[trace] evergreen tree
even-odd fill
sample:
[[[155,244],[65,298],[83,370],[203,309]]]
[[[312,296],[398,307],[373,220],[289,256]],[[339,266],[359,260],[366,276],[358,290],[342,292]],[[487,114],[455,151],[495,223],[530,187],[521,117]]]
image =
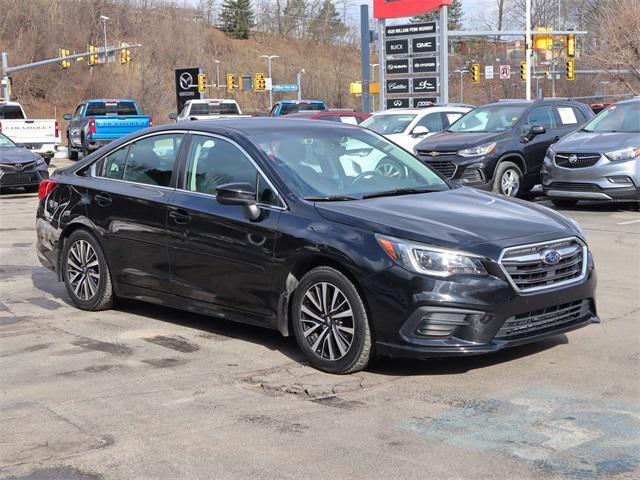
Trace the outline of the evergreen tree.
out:
[[[254,26],[254,14],[251,0],[225,0],[222,6],[220,15],[222,22],[222,29],[225,33],[233,38],[240,39],[248,39],[251,28]]]
[[[448,30],[459,30],[462,26],[463,12],[462,5],[460,0],[453,0],[452,4],[448,6]],[[437,21],[439,18],[439,8],[426,14],[414,17],[413,22]]]
[[[324,0],[323,4],[318,12],[314,17],[310,25],[310,36],[315,39],[330,42],[335,40],[346,33],[347,29],[340,16],[332,0]]]

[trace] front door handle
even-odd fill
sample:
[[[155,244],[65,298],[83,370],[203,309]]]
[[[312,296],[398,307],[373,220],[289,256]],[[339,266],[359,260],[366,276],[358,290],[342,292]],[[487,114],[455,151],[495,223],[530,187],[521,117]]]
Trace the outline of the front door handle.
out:
[[[556,136],[555,138],[554,136],[553,143],[555,143],[559,141],[561,137],[560,136]]]
[[[95,195],[94,198],[98,205],[102,207],[108,206],[112,203],[112,199],[110,195],[106,193],[103,192]]]
[[[169,213],[169,217],[173,219],[176,224],[181,224],[181,225],[189,223],[191,219],[191,217],[188,212],[185,211],[181,209],[174,209],[176,210],[171,210]]]

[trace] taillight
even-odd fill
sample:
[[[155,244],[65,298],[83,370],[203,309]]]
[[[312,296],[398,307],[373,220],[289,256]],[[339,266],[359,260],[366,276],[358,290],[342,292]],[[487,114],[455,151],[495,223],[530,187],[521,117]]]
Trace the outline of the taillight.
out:
[[[40,201],[45,200],[50,193],[60,184],[54,180],[47,179],[42,181],[39,185],[38,190],[38,197]]]
[[[58,138],[60,137],[59,126],[59,124],[57,120],[55,122],[55,137]]]
[[[96,133],[95,119],[92,117],[90,117],[89,122],[89,134],[92,135]]]
[[[153,117],[150,117],[149,126],[152,127],[153,127],[154,120]]]

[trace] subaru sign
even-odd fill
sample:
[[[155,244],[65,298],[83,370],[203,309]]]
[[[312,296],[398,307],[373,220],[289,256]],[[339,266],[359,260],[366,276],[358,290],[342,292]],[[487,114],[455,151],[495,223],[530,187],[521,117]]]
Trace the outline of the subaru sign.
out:
[[[396,59],[394,60],[387,60],[386,65],[386,73],[390,75],[395,74],[409,74],[409,59]]]

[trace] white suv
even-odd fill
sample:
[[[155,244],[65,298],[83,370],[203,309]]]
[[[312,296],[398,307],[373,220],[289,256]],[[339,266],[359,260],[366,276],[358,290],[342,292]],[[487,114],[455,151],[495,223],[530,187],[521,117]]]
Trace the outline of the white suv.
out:
[[[384,136],[412,153],[415,145],[425,138],[446,129],[459,118],[473,108],[468,106],[433,106],[433,107],[410,109],[392,109],[376,113],[359,125],[368,128]]]

